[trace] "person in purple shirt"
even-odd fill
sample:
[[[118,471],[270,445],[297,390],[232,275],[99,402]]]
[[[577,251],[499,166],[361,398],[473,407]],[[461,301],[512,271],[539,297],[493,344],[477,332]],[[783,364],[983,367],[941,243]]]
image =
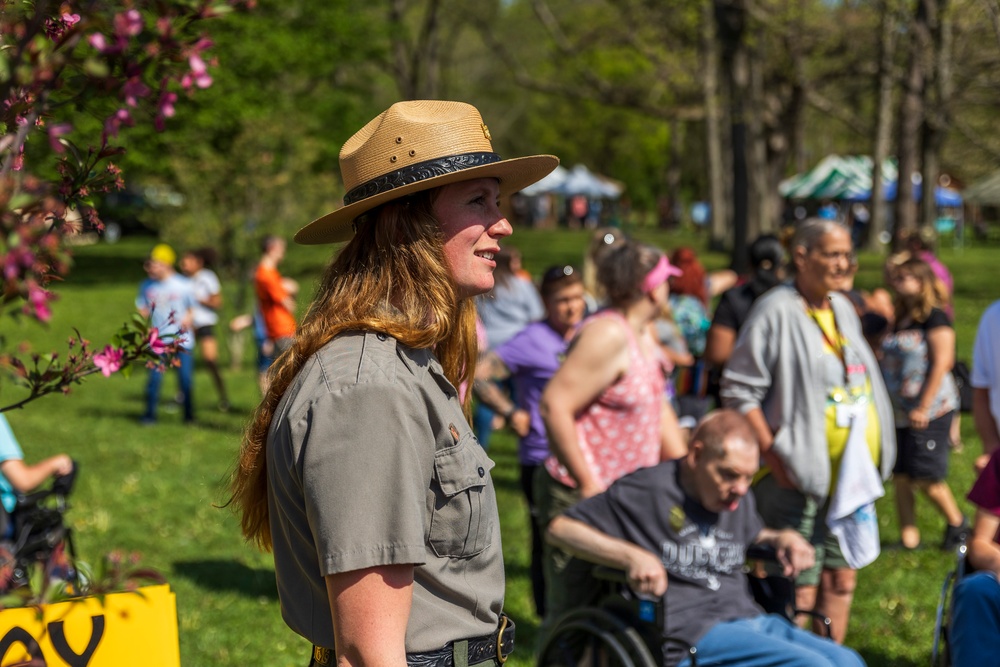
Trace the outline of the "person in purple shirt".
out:
[[[532,482],[536,468],[542,465],[549,453],[546,430],[539,412],[539,404],[543,390],[563,360],[568,344],[585,313],[584,288],[580,272],[570,266],[554,266],[545,271],[540,288],[547,315],[543,321],[531,323],[499,347],[484,354],[478,362],[474,390],[479,400],[504,417],[519,437],[519,458],[521,469],[521,486],[533,516],[535,511]],[[532,538],[531,575],[536,612],[543,617],[545,610],[542,552],[543,540],[536,522],[532,521]],[[518,399],[517,405],[497,386],[497,382],[509,377],[513,379]]]

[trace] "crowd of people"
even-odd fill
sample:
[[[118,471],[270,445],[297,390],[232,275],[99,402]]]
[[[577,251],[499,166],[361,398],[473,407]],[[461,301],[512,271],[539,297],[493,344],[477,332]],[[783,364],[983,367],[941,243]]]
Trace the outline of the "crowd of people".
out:
[[[531,583],[544,637],[561,613],[593,601],[592,562],[621,567],[634,591],[664,598],[662,657],[664,665],[691,664],[673,638],[695,647],[712,665],[862,665],[861,656],[844,646],[858,571],[878,557],[881,543],[874,503],[891,477],[896,488],[903,550],[919,547],[912,496],[919,489],[944,516],[942,548],[969,541],[969,563],[982,571],[957,589],[954,640],[957,665],[995,655],[1000,602],[997,586],[998,454],[977,461],[984,473],[970,497],[981,510],[970,527],[945,480],[958,406],[949,284],[932,252],[915,244],[886,262],[886,288],[867,293],[853,288],[858,264],[847,228],[832,219],[799,222],[784,238],[765,236],[751,244],[751,275],[706,271],[690,247],[666,253],[609,229],[597,230],[581,264],[546,267],[537,290],[504,239],[513,231],[499,208],[500,197],[542,178],[559,162],[551,155],[502,160],[492,149],[490,132],[475,108],[461,103],[418,101],[394,104],[345,142],[339,161],[347,193],[343,207],[306,225],[294,237],[299,244],[346,243],[329,266],[301,323],[289,337],[265,331],[279,353],[262,384],[264,395],[245,434],[232,481],[232,503],[248,541],[273,552],[282,618],[313,646],[310,665],[389,663],[499,666],[514,647],[513,621],[503,611],[505,569],[487,433],[506,424],[518,435],[521,485],[532,518]],[[795,606],[831,619],[831,638],[824,638],[759,609],[748,597],[742,573],[750,544],[773,546],[776,560],[765,567],[794,581]],[[1000,447],[1000,394],[989,334],[983,334],[973,374],[975,414],[987,453]],[[276,267],[285,246],[265,244],[260,274]],[[271,275],[271,304],[283,304],[294,292]]]
[[[215,270],[217,254],[213,247],[186,250],[179,258],[171,246],[161,243],[153,247],[143,266],[148,276],[140,285],[135,304],[140,314],[149,318],[151,327],[156,329],[158,339],[165,342],[178,341],[178,351],[170,365],[176,370],[178,379],[176,401],[183,406],[183,420],[191,424],[195,420],[194,391],[195,351],[209,374],[217,394],[217,407],[222,413],[230,410],[230,402],[219,359],[220,344],[217,331],[223,301],[220,279]],[[276,357],[291,347],[296,327],[295,313],[298,284],[292,279],[281,275],[278,267],[284,258],[287,243],[280,236],[268,235],[261,241],[261,255],[250,279],[253,289],[253,310],[251,314],[238,315],[230,321],[228,329],[236,334],[252,328],[256,346],[259,383],[262,391],[266,391],[270,367]],[[146,407],[139,421],[147,425],[156,423],[162,383],[166,363],[150,368],[145,394]]]
[[[691,248],[678,248],[668,258],[657,250],[626,239],[619,232],[599,229],[583,263],[592,262],[599,289],[585,290],[576,268],[555,266],[544,272],[543,287],[555,278],[575,287],[580,324],[570,331],[563,324],[546,356],[544,375],[522,361],[505,364],[506,348],[485,352],[476,391],[479,400],[506,417],[521,440],[523,486],[533,518],[532,589],[544,632],[563,612],[593,602],[600,589],[589,578],[592,561],[634,567],[628,550],[615,551],[621,540],[644,543],[674,578],[690,579],[692,573],[671,571],[660,534],[652,542],[647,524],[659,517],[652,501],[618,508],[615,494],[636,494],[639,480],[663,490],[662,473],[630,474],[691,455],[704,417],[732,411],[725,424],[745,419],[761,462],[751,472],[754,508],[768,530],[796,532],[811,546],[809,565],[795,570],[795,607],[829,619],[832,639],[845,642],[858,570],[878,558],[881,542],[874,505],[889,478],[894,486],[901,549],[920,549],[914,494],[923,492],[944,518],[940,548],[949,552],[975,534],[947,482],[950,454],[960,443],[956,426],[961,400],[954,375],[955,351],[950,275],[923,237],[904,239],[902,250],[886,259],[884,287],[867,293],[853,287],[858,266],[848,229],[835,221],[814,218],[786,231],[783,239],[767,234],[750,245],[751,273],[742,279],[707,273]],[[607,495],[589,529],[615,538],[606,543],[565,518],[587,516],[580,501]],[[534,390],[507,393],[491,382],[518,372],[534,377]],[[983,437],[986,452],[1000,445],[994,426]],[[523,346],[540,326],[552,332],[552,324],[532,323],[525,331]],[[987,357],[982,333],[975,360],[978,369]],[[767,564],[771,573],[787,571],[787,563]],[[732,509],[747,492],[731,492]],[[738,664],[757,664],[743,654]],[[823,664],[813,655],[802,664]],[[715,651],[709,640],[698,651]],[[995,529],[982,542],[992,545]],[[659,411],[659,422],[646,416]]]

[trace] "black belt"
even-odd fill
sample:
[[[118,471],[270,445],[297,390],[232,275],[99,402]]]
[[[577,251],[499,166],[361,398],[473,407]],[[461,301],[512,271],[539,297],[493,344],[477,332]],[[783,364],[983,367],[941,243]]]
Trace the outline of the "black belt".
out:
[[[433,651],[417,653],[407,653],[406,660],[409,667],[471,667],[478,664],[492,662],[497,665],[502,665],[513,650],[515,641],[515,623],[505,615],[501,614],[500,622],[496,631],[487,636],[450,642],[445,647]],[[335,664],[336,656],[333,650],[313,645],[311,667],[328,667]]]

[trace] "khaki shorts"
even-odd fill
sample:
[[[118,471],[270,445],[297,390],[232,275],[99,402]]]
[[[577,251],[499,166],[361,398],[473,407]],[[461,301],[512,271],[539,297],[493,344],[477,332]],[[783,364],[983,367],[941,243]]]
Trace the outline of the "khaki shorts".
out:
[[[546,611],[541,630],[543,637],[553,621],[569,610],[596,603],[601,590],[591,575],[593,565],[545,542],[543,546],[543,575],[545,583]],[[579,491],[556,481],[542,465],[535,470],[534,487],[538,526],[543,535],[550,521],[580,501]]]
[[[767,474],[754,485],[754,493],[758,511],[767,527],[779,530],[789,528],[796,530],[815,547],[816,562],[813,567],[800,573],[795,582],[797,586],[817,586],[820,582],[820,574],[823,569],[847,569],[848,566],[836,537],[829,532],[825,521],[828,507],[828,501],[821,506],[813,499],[796,490],[783,488],[776,483],[773,475]],[[780,565],[767,563],[768,574],[781,574]]]

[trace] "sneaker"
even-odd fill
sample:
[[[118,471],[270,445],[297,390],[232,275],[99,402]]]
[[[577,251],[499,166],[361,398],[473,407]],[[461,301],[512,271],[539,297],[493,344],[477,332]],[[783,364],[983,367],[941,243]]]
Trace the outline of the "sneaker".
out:
[[[966,542],[970,529],[970,524],[964,516],[959,526],[947,526],[945,531],[943,540],[941,546],[942,550],[949,551],[955,549]]]

